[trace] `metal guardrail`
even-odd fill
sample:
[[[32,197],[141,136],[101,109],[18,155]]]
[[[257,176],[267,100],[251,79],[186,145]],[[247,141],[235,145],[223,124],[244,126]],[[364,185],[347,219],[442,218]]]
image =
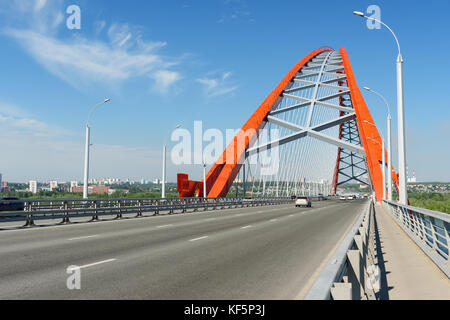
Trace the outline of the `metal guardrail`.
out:
[[[163,199],[141,198],[123,198],[119,199],[39,199],[21,200],[25,202],[24,211],[6,212],[0,212],[0,223],[11,222],[25,222],[24,227],[30,227],[35,225],[35,221],[42,220],[62,219],[60,223],[71,223],[70,218],[91,217],[91,221],[98,221],[100,216],[116,216],[115,219],[120,219],[126,214],[136,214],[135,218],[142,217],[149,213],[157,215],[164,211],[171,215],[176,212],[185,213],[189,210],[197,211],[202,210],[213,210],[231,208],[246,207],[283,204],[293,202],[292,198],[269,198],[251,199],[229,198],[185,198]]]
[[[449,245],[450,243],[450,215],[445,213],[399,204],[395,202],[383,201],[383,205],[392,216],[397,223],[408,235],[432,260],[450,279]]]
[[[347,234],[307,294],[304,300],[375,300],[377,287],[379,269],[376,265],[376,258],[375,256],[376,248],[374,214],[374,203],[370,201],[361,214],[352,228]]]

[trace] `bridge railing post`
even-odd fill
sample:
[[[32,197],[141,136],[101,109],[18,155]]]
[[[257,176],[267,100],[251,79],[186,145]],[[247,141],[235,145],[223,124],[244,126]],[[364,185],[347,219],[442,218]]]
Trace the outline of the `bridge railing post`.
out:
[[[154,205],[155,210],[154,215],[158,215],[159,214],[159,210],[160,202],[159,200],[151,200],[151,204]]]
[[[35,226],[34,220],[33,217],[33,203],[32,201],[28,201],[26,204],[26,209],[27,213],[28,213],[26,218],[26,222],[24,226],[25,227],[31,227]]]
[[[136,217],[140,218],[141,217],[143,216],[142,205],[143,207],[143,200],[139,199],[140,200],[137,200],[138,209],[138,213]]]
[[[117,203],[118,213],[116,217],[116,219],[121,219],[122,217],[122,202],[121,200],[117,200]]]
[[[64,217],[61,223],[62,224],[68,224],[70,223],[69,214],[68,202],[66,201],[63,202]]]
[[[97,200],[94,200],[93,202],[94,210],[93,215],[91,220],[92,222],[97,221],[99,221],[98,212],[97,208],[98,210],[99,205]],[[100,208],[102,205],[102,201],[100,204]]]

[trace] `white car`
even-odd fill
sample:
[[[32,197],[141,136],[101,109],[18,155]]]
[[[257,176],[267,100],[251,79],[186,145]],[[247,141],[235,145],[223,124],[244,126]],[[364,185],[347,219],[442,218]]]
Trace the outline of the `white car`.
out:
[[[347,200],[353,200],[354,198],[354,196],[349,196],[348,195]]]
[[[348,199],[344,196],[340,196],[340,200],[346,200]]]
[[[295,202],[295,206],[298,207],[311,207],[311,202],[310,198],[306,197],[298,197]]]

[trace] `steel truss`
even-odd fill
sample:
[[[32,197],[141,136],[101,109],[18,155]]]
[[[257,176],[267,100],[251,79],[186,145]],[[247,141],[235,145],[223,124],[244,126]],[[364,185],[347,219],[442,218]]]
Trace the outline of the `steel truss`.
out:
[[[338,52],[333,51],[320,54],[299,71],[292,81],[300,86],[285,90],[281,97],[300,102],[295,104],[275,109],[268,114],[267,118],[268,122],[285,128],[294,132],[276,140],[248,149],[245,156],[248,157],[276,146],[280,146],[308,136],[334,145],[339,147],[338,153],[340,154],[337,164],[337,176],[333,184],[334,194],[338,185],[352,182],[356,182],[368,185],[367,178],[368,173],[364,149],[362,145],[354,112],[349,89],[346,85],[347,81],[341,56]],[[316,107],[324,107],[339,111],[335,118],[312,126],[313,115]],[[281,117],[300,108],[308,108],[308,117],[304,127],[295,123],[281,119]],[[339,125],[341,134],[339,138],[320,133],[321,131],[332,128]],[[295,95],[308,89],[313,89],[312,95],[308,97]],[[320,87],[333,91],[327,94],[320,94]],[[339,97],[339,105],[329,102]],[[314,81],[303,79],[307,77],[315,77]]]

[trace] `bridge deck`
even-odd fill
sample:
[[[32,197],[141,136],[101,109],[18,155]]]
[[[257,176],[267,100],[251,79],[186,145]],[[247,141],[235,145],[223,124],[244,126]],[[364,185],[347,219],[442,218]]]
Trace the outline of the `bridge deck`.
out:
[[[295,208],[293,204],[286,205],[224,210],[96,223],[88,223],[0,232],[0,299],[296,299],[300,299],[312,283],[316,273],[362,211],[366,203],[360,200],[341,202],[334,200],[313,203],[313,208]],[[72,265],[82,266],[81,281],[81,290],[69,291],[66,286],[66,268]]]
[[[376,218],[382,249],[382,259],[379,259],[380,266],[382,273],[382,287],[381,298],[393,300],[446,300],[450,299],[450,281],[447,277],[404,232],[396,223],[385,209],[377,203],[376,208]],[[387,274],[385,274],[383,268],[384,268]]]

